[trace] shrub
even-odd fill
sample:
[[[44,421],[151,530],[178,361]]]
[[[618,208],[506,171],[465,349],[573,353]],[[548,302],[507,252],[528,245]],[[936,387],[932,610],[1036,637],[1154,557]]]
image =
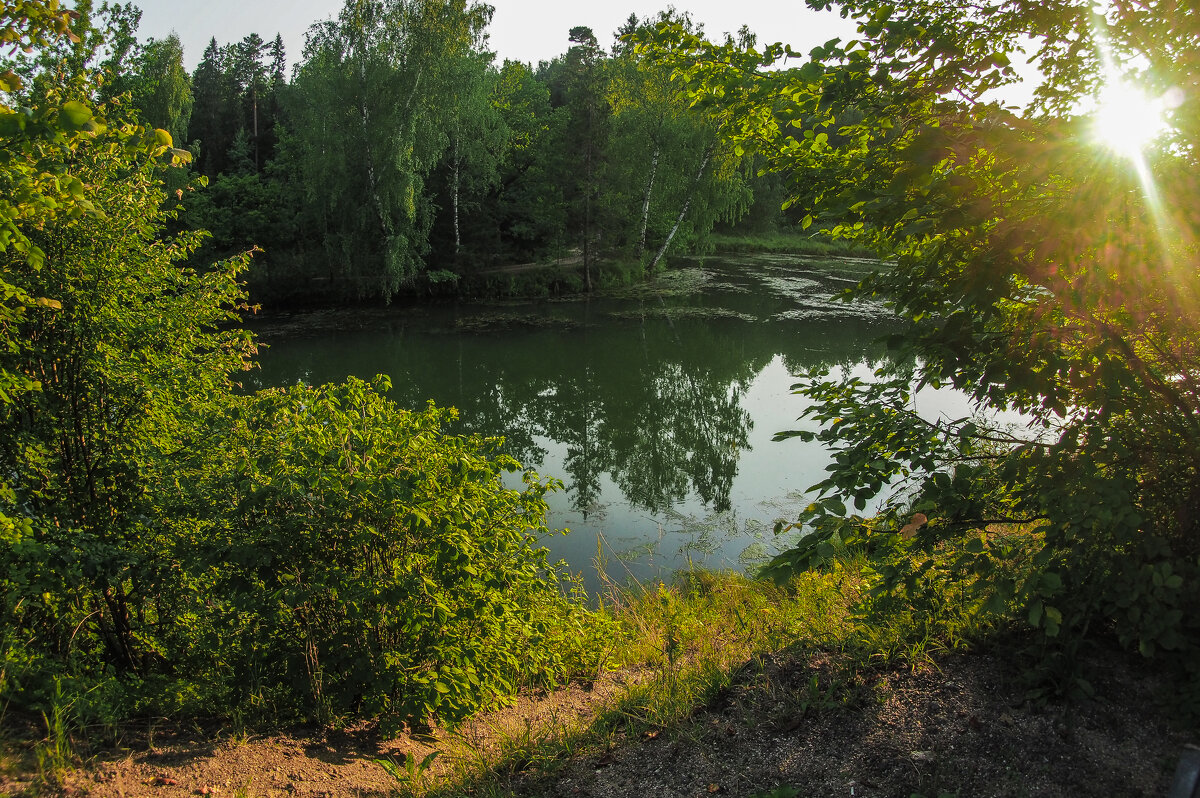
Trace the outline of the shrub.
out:
[[[519,488],[505,486],[520,469],[516,461],[498,453],[499,440],[446,434],[442,428],[456,413],[431,406],[421,412],[404,411],[381,395],[390,386],[383,377],[370,384],[353,378],[344,384],[268,391],[233,401],[213,432],[216,442],[191,464],[191,476],[172,517],[184,518],[187,508],[205,508],[193,531],[178,529],[178,560],[191,563],[194,579],[207,581],[220,622],[213,629],[235,672],[288,687],[310,713],[326,718],[352,710],[422,721],[431,715],[456,720],[528,684],[551,686],[578,667],[568,646],[559,645],[560,627],[577,628],[588,614],[567,599],[559,572],[548,566],[536,535],[546,533],[544,494],[559,485],[524,471]]]

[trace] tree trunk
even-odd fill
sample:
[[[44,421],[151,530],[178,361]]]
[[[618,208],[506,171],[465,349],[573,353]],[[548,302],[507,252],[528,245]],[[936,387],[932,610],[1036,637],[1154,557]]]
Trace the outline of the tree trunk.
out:
[[[589,182],[585,196],[585,212],[583,246],[583,261],[585,276],[585,291],[590,294],[592,290],[590,256],[591,210],[590,179],[590,168],[589,171]]]
[[[461,241],[459,207],[459,200],[461,177],[461,164],[459,152],[459,141],[457,135],[454,140],[452,154],[453,167],[452,176],[452,208],[455,254],[456,258],[460,254],[461,246]]]
[[[639,259],[644,255],[646,247],[646,241],[648,226],[648,220],[652,190],[654,184],[657,166],[660,155],[660,148],[656,146],[653,153],[648,181],[645,189],[643,203],[642,218],[639,237],[638,254]]]
[[[585,276],[585,289],[588,294],[592,293],[591,264],[592,212],[592,194],[594,189],[595,127],[596,104],[594,97],[587,97],[587,115],[585,158],[585,209],[583,247],[583,256]],[[591,69],[589,65],[588,76],[590,86],[591,80]]]
[[[392,235],[392,225],[385,209],[379,192],[377,176],[371,143],[369,111],[367,107],[365,98],[360,93],[360,110],[364,147],[364,152],[369,185],[374,205],[386,246]],[[360,81],[360,92],[365,91],[366,85],[364,65],[360,59],[359,65]]]
[[[585,289],[588,294],[592,293],[591,266],[591,255],[590,250],[592,221],[591,220],[591,209],[593,173],[591,132],[591,112],[589,108],[588,140],[585,155],[585,173],[584,202],[585,206],[583,240],[583,261],[585,276]]]
[[[420,65],[418,69],[413,85],[405,104],[405,111],[410,112],[423,75],[424,65]]]
[[[650,272],[655,271],[684,220],[689,209],[693,197],[698,187],[713,152],[713,147],[708,147],[701,164],[693,180],[687,196],[674,225],[650,266]]]
[[[251,92],[252,98],[253,120],[254,151],[255,159],[255,167],[256,173],[261,171],[260,167],[258,119],[257,108],[257,87],[252,85]]]

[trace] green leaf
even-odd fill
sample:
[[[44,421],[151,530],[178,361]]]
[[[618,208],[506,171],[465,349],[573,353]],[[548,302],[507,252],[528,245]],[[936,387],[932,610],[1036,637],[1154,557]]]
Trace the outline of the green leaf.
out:
[[[844,503],[839,499],[835,497],[830,497],[821,501],[821,505],[829,512],[835,515],[844,517],[847,511]]]
[[[68,129],[77,130],[83,129],[93,118],[93,114],[91,110],[80,102],[72,100],[63,104],[60,109],[60,119]]]

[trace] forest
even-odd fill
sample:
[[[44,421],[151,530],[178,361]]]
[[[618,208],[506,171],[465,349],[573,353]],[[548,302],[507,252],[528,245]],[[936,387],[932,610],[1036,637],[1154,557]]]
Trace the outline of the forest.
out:
[[[859,21],[859,39],[796,53],[784,44],[760,45],[748,31],[713,43],[681,12],[628,21],[607,48],[589,28],[574,28],[564,55],[543,64],[495,63],[483,43],[491,9],[457,0],[348,0],[337,17],[314,25],[289,75],[280,37],[211,44],[190,76],[177,38],[139,42],[134,6],[6,1],[0,24],[0,712],[109,727],[137,718],[235,718],[244,725],[377,719],[387,731],[462,720],[526,691],[599,676],[618,646],[639,644],[640,626],[584,593],[578,577],[546,561],[547,497],[564,486],[517,461],[493,432],[459,434],[453,408],[399,406],[387,377],[250,390],[258,340],[243,324],[256,305],[365,302],[507,290],[496,269],[558,260],[578,268],[555,290],[585,292],[661,273],[671,252],[700,248],[717,225],[795,226],[871,249],[880,260],[840,298],[887,310],[887,359],[870,376],[800,362],[795,392],[807,401],[798,427],[775,436],[821,442],[834,458],[804,511],[776,529],[805,533],[763,567],[750,591],[830,622],[821,638],[860,668],[931,648],[954,650],[1017,635],[1036,696],[1094,697],[1085,654],[1109,645],[1161,667],[1182,716],[1200,717],[1200,164],[1200,10],[1173,0],[1083,5],[1064,0],[949,5],[937,0],[837,0],[837,9]],[[631,470],[649,505],[668,503],[688,481],[728,495],[727,452],[746,447],[747,424],[732,405],[722,419],[696,412],[659,434],[653,453],[722,425],[721,444],[659,491]],[[926,386],[956,388],[978,412],[930,421],[913,410],[913,396]],[[665,372],[653,395],[588,389],[593,408],[652,406],[678,382],[647,342],[647,363]],[[1030,107],[1010,108],[989,93],[1015,81],[1018,54],[1042,73]],[[672,625],[654,645],[663,669],[680,665],[682,631]],[[683,602],[661,584],[646,605],[676,620]],[[783,647],[797,641],[739,615],[736,623]],[[680,397],[739,398],[717,378]],[[999,410],[1021,414],[1023,430],[990,423]],[[713,342],[708,367],[736,373]],[[1111,121],[1132,117],[1156,121],[1137,129]]]
[[[312,25],[303,54],[287,54],[280,36],[268,41],[254,33],[235,43],[210,42],[193,74],[187,74],[180,40],[142,41],[136,36],[140,13],[132,4],[84,7],[75,28],[91,30],[77,43],[18,58],[13,70],[27,77],[70,54],[72,68],[105,76],[96,97],[171,135],[173,145],[192,153],[191,163],[170,177],[170,189],[187,191],[176,225],[210,233],[196,254],[197,263],[258,248],[247,276],[252,299],[274,305],[389,299],[399,291],[415,294],[497,291],[483,276],[506,265],[566,259],[581,266],[560,290],[589,290],[601,280],[621,282],[662,267],[666,253],[702,246],[716,222],[741,220],[760,194],[761,228],[781,219],[782,196],[721,138],[717,120],[692,106],[665,68],[655,66],[621,38],[669,21],[694,29],[686,14],[665,11],[654,20],[630,17],[607,44],[586,26],[564,31],[565,54],[535,67],[514,60],[497,64],[484,39],[492,9],[480,3],[348,4],[336,18]],[[753,45],[753,35],[743,30],[741,44]]]

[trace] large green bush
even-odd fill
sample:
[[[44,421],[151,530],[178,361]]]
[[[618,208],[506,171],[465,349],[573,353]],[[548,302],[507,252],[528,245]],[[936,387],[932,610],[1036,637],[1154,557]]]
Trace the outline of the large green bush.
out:
[[[317,715],[341,714],[356,708],[371,715],[459,718],[525,685],[551,686],[581,664],[578,636],[589,615],[566,600],[569,587],[547,563],[536,536],[546,533],[544,493],[555,486],[526,471],[513,488],[503,478],[521,471],[517,462],[497,452],[499,440],[449,435],[441,429],[455,414],[449,410],[405,411],[381,395],[388,385],[382,377],[373,384],[353,379],[341,385],[268,391],[232,401],[211,432],[214,442],[187,464],[188,478],[167,523],[184,519],[174,539],[178,558],[209,591],[211,635],[235,668],[261,685],[286,687]]]
[[[383,382],[242,394],[235,380],[252,365],[253,341],[241,328],[243,257],[198,270],[185,266],[203,234],[166,235],[175,199],[163,190],[163,171],[187,159],[164,132],[142,128],[116,103],[99,107],[85,52],[69,70],[50,55],[30,86],[10,72],[0,73],[0,187],[0,301],[0,706],[36,709],[69,701],[77,714],[113,721],[148,712],[335,719],[351,712],[394,719],[459,718],[528,684],[551,685],[587,660],[594,620],[535,543],[545,528],[545,485],[532,473],[516,488],[501,479],[521,469],[489,440],[448,435],[441,428],[453,411],[404,412],[382,396]],[[60,40],[70,17],[50,1],[3,6],[0,42],[46,47]]]
[[[232,376],[245,368],[253,345],[246,334],[230,326],[243,295],[236,282],[244,260],[227,262],[200,273],[178,265],[200,242],[197,233],[165,238],[162,230],[170,217],[160,179],[164,170],[187,155],[171,149],[169,135],[99,115],[88,106],[87,83],[78,80],[26,89],[12,115],[36,119],[42,107],[58,108],[74,129],[70,137],[19,125],[4,138],[5,149],[27,154],[0,165],[7,185],[47,175],[69,191],[42,205],[40,214],[13,220],[21,246],[0,251],[5,276],[25,295],[43,298],[5,324],[0,369],[30,386],[0,402],[1,560],[0,606],[14,649],[30,652],[38,678],[20,680],[45,686],[47,672],[60,672],[97,678],[108,669],[137,674],[165,668],[159,640],[168,638],[173,620],[161,607],[158,532],[148,521],[154,511],[154,484],[185,438],[193,437],[230,388]],[[29,669],[7,670],[10,680]]]

